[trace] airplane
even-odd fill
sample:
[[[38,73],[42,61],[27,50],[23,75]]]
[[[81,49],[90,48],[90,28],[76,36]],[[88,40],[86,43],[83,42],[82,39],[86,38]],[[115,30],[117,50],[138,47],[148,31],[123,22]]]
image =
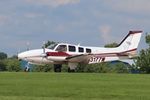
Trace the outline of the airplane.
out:
[[[140,41],[141,35],[142,35],[142,31],[129,31],[128,35],[123,39],[117,47],[113,48],[97,47],[93,47],[76,45],[65,43],[58,43],[51,45],[47,48],[38,49],[26,51],[18,54],[18,59],[20,60],[24,60],[30,63],[31,64],[53,64],[54,66],[54,72],[61,72],[62,63],[63,64],[68,64],[68,72],[74,72],[77,67],[78,64],[81,63],[88,64],[92,64],[106,62],[114,61],[118,60],[131,59],[135,57],[136,55],[137,48]],[[29,71],[29,69],[30,68],[26,67],[26,71]]]

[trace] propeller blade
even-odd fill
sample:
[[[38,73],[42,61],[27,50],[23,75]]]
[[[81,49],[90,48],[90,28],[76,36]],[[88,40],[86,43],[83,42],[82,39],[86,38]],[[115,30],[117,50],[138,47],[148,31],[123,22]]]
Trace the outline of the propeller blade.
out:
[[[44,40],[43,44],[42,49],[43,47],[43,53],[41,54],[42,60],[42,64],[45,58],[46,60],[47,58],[46,47],[45,46],[46,42]]]
[[[45,50],[45,44],[46,44],[44,40],[43,45],[43,53],[45,54],[46,53]]]

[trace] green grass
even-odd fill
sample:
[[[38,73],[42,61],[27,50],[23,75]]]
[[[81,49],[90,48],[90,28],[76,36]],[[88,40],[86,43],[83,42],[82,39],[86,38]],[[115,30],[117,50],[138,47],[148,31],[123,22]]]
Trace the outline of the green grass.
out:
[[[133,74],[106,74],[78,73],[47,73],[1,73],[0,71],[0,100],[150,100],[150,75],[146,75],[142,74],[143,75]]]

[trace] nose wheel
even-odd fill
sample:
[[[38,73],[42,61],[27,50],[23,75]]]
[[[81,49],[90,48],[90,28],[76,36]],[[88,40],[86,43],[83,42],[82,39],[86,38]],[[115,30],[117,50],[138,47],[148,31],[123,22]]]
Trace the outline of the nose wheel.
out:
[[[25,67],[24,71],[27,72],[31,71],[30,70],[30,68],[26,67]]]
[[[29,62],[28,62],[25,67],[24,71],[27,72],[31,71],[30,70]]]

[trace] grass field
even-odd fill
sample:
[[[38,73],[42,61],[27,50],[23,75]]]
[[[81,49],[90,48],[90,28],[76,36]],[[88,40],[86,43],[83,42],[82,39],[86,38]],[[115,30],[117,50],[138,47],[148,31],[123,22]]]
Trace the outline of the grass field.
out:
[[[126,74],[95,74],[87,73],[89,74],[73,73],[42,73],[9,73],[5,72],[7,73],[0,73],[0,100],[150,100],[150,75]]]

